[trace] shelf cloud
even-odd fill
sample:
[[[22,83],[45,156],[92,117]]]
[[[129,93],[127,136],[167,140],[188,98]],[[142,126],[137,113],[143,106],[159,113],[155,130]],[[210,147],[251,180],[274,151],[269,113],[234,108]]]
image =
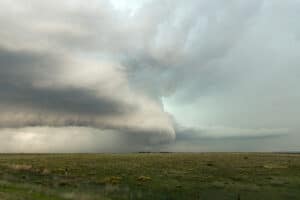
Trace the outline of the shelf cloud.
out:
[[[300,112],[300,93],[298,89],[299,78],[300,27],[296,20],[299,16],[299,2],[290,0],[286,1],[269,1],[259,0],[247,1],[191,0],[186,1],[168,0],[149,0],[124,2],[113,0],[109,1],[92,0],[87,3],[82,1],[64,0],[38,1],[2,0],[0,4],[0,141],[0,152],[60,152],[155,151],[168,150],[172,151],[233,150],[292,150],[298,148],[297,144],[285,142],[297,139],[300,128],[296,119]],[[264,140],[273,141],[267,149],[261,147]],[[230,141],[225,145],[207,145],[214,141],[221,142]],[[62,145],[69,139],[74,141],[69,145]],[[190,144],[189,149],[183,147]],[[229,148],[234,144],[235,148]]]

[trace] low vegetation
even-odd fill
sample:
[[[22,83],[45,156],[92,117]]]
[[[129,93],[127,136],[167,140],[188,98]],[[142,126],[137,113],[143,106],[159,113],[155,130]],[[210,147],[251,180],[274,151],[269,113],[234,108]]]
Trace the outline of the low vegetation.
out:
[[[0,200],[17,200],[21,199],[36,200],[50,200],[77,199],[82,200],[105,199],[200,199],[256,200],[273,199],[300,199],[300,155],[296,154],[250,153],[165,153],[161,154],[142,153],[138,154],[42,154],[38,155],[30,154],[0,154]]]

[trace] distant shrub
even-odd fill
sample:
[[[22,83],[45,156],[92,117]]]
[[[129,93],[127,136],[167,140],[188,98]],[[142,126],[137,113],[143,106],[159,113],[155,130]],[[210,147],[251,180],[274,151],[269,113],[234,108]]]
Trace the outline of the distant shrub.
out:
[[[136,179],[140,182],[146,182],[152,180],[151,177],[145,176],[140,176]]]
[[[32,169],[32,165],[20,164],[14,164],[10,166],[11,169],[19,171],[31,171]]]
[[[99,184],[105,184],[112,185],[116,185],[120,183],[122,179],[122,177],[116,176],[112,176],[110,177],[106,177],[103,179],[99,181],[96,182]]]
[[[44,168],[42,172],[43,175],[49,175],[51,173],[50,170],[49,170],[46,168]]]

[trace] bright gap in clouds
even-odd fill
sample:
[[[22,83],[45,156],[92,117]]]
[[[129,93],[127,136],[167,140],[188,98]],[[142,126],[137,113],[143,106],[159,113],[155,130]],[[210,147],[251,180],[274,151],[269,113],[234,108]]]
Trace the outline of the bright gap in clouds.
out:
[[[129,0],[131,1],[125,0],[110,0],[110,1],[115,9],[119,10],[119,11],[128,13],[128,15],[133,16],[138,10],[138,9],[142,7],[145,3],[150,2],[150,0]]]

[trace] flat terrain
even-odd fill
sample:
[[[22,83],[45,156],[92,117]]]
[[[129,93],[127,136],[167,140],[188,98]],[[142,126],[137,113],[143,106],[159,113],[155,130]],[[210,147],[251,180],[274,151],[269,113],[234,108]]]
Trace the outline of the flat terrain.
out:
[[[96,199],[204,199],[258,200],[273,199],[300,199],[300,155],[296,154],[254,153],[249,154],[245,153],[164,153],[160,154],[43,154],[39,155],[33,154],[12,154],[0,154],[0,200],[45,200],[80,199],[85,200]]]

